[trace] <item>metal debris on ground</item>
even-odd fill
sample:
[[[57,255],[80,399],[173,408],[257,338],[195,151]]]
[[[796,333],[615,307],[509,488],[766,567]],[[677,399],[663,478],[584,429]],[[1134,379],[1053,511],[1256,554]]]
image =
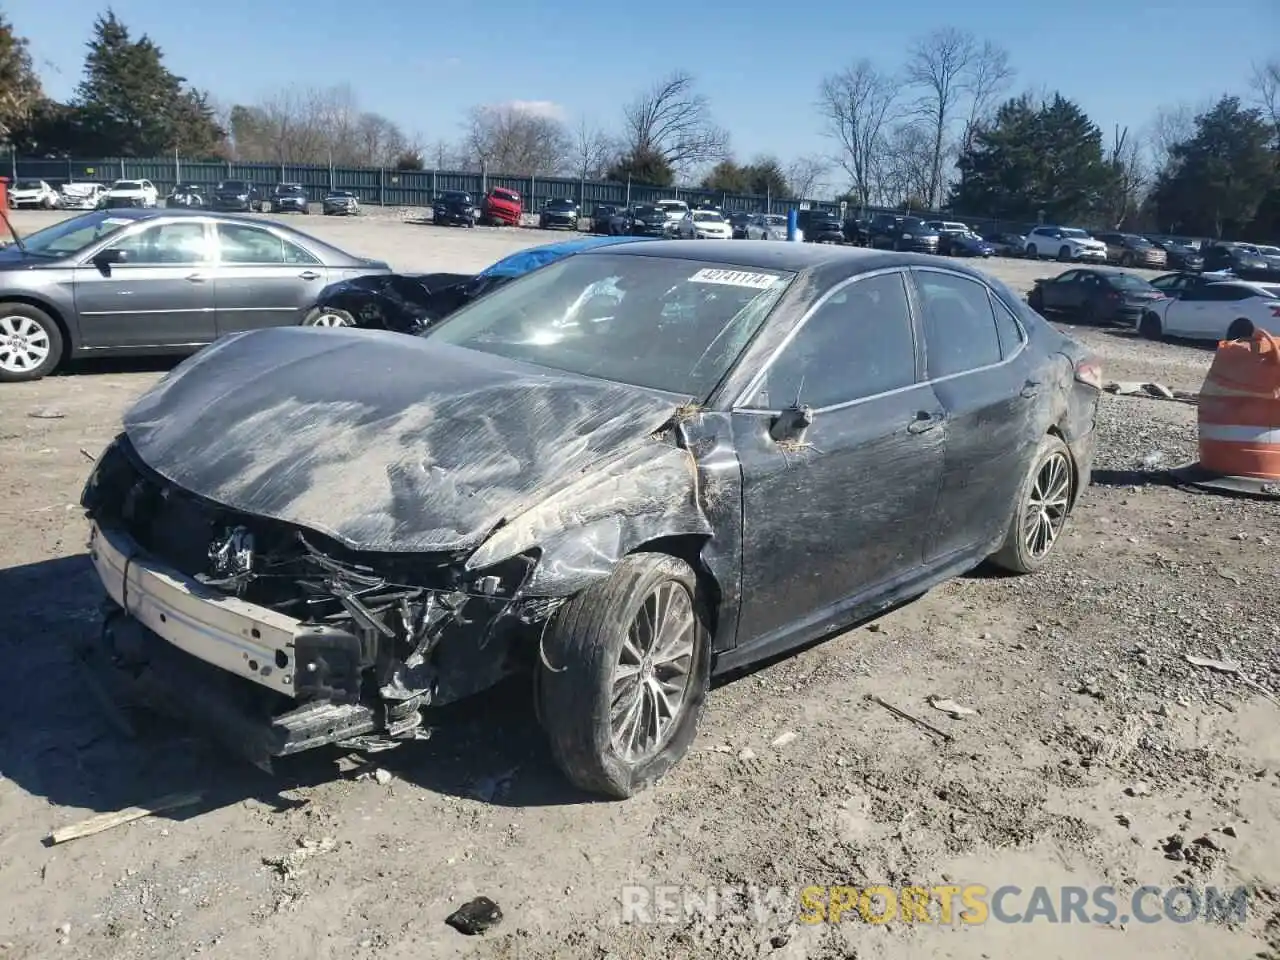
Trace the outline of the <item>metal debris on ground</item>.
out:
[[[28,412],[28,417],[35,419],[64,419],[65,413],[59,410],[52,408],[38,408]]]
[[[954,737],[950,734],[933,725],[894,706],[878,696],[868,694],[868,698],[897,716],[912,723],[934,735],[948,742],[954,742]]]
[[[54,830],[46,840],[47,845],[53,845],[103,832],[112,828],[162,812],[199,803],[204,797],[204,791],[190,791],[167,795],[149,803],[95,816],[75,824]]]
[[[1141,396],[1194,404],[1198,402],[1199,396],[1197,392],[1174,390],[1163,384],[1151,382],[1124,381],[1120,382],[1112,381],[1104,385],[1104,390],[1117,396]]]
[[[775,748],[782,748],[793,742],[798,738],[798,734],[793,731],[786,731],[773,740],[771,746]]]
[[[1244,673],[1241,664],[1237,661],[1208,658],[1190,654],[1185,654],[1184,659],[1191,665],[1212,670],[1216,672],[1235,677],[1252,689],[1280,705],[1280,697]]]
[[[483,933],[500,922],[503,917],[500,907],[488,897],[479,896],[465,904],[446,918],[445,922],[459,932],[469,936]]]
[[[935,695],[931,695],[926,699],[930,706],[935,709],[948,714],[954,719],[960,719],[966,716],[974,715],[978,713],[976,709],[964,706],[952,699],[939,697]]]

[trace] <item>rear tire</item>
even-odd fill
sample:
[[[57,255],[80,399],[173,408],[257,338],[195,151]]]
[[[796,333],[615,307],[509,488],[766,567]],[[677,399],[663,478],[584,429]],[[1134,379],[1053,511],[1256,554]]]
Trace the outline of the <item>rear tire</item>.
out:
[[[575,595],[556,613],[542,640],[543,659],[537,684],[538,712],[557,764],[571,782],[587,791],[618,799],[628,798],[653,784],[684,756],[696,735],[708,687],[710,668],[710,637],[704,600],[694,571],[685,561],[662,553],[638,553],[622,558],[609,576]],[[657,630],[644,627],[657,621]]]
[[[64,340],[58,324],[49,314],[37,307],[24,303],[0,303],[0,382],[21,382],[38,380],[52,372],[61,361],[64,347]]]
[[[1238,318],[1228,327],[1227,336],[1227,340],[1245,340],[1252,337],[1255,329],[1253,323],[1246,318]]]
[[[1048,560],[1066,525],[1072,505],[1075,481],[1075,472],[1069,449],[1060,437],[1049,433],[1042,439],[1033,462],[1019,489],[1015,507],[1003,544],[990,559],[993,564],[1012,573],[1023,574],[1035,572]]]

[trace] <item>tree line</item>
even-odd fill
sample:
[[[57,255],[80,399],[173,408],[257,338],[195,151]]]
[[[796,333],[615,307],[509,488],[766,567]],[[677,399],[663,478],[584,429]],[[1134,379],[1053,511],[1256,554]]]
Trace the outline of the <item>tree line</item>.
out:
[[[563,176],[664,186],[688,184],[730,193],[812,198],[834,177],[845,180],[851,206],[938,210],[1033,222],[1058,222],[1200,235],[1269,238],[1280,232],[1280,58],[1254,67],[1235,92],[1213,102],[1165,107],[1142,128],[1102,131],[1079,105],[1055,90],[1015,92],[1016,76],[1007,51],[960,28],[944,27],[920,36],[895,66],[860,58],[820,79],[813,107],[830,151],[788,160],[765,154],[740,162],[692,73],[677,69],[636,94],[612,124],[566,120],[553,104],[521,102],[478,105],[469,110],[457,136],[424,143],[388,117],[364,108],[349,85],[285,87],[252,103],[223,105],[167,67],[163,52],[146,34],[136,35],[109,9],[92,25],[80,85],[66,104],[45,96],[25,40],[0,14],[0,136],[21,154],[52,156],[159,156],[414,169],[432,168],[533,177]]]

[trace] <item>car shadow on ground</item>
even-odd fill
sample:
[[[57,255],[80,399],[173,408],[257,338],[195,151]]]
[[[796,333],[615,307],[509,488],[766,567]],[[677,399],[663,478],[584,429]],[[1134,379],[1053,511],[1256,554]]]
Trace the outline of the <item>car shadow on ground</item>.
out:
[[[171,370],[184,360],[186,356],[163,355],[159,356],[125,357],[108,357],[72,360],[61,367],[51,376],[55,377],[72,376],[89,376],[134,373],[165,373]]]
[[[113,704],[75,653],[100,630],[102,591],[86,553],[0,570],[0,609],[7,610],[10,627],[0,638],[4,668],[0,685],[0,774],[26,792],[58,805],[98,812],[113,811],[177,792],[204,791],[203,803],[163,815],[176,820],[252,798],[280,810],[296,804],[281,792],[386,770],[399,779],[435,793],[477,799],[505,806],[540,806],[590,802],[595,799],[571,786],[555,766],[535,718],[529,681],[516,679],[465,702],[433,711],[427,722],[432,736],[384,752],[359,754],[326,747],[277,761],[269,775],[198,732],[149,712]]]

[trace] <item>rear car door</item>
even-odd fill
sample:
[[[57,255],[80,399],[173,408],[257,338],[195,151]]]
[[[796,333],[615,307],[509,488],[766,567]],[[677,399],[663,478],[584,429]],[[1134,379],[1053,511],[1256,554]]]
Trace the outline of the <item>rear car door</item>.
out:
[[[811,313],[743,397],[733,411],[734,435],[743,477],[743,593],[738,644],[771,646],[800,623],[814,626],[834,618],[883,585],[908,578],[918,570],[942,468],[945,432],[941,404],[921,378],[916,329],[903,270],[895,270],[859,277],[832,291]],[[814,409],[803,443],[777,442],[769,432],[776,417],[797,401]]]
[[[216,230],[220,257],[216,277],[216,320],[218,335],[265,327],[299,324],[329,280],[329,271],[317,257],[284,235],[255,224],[218,220]]]
[[[83,347],[90,349],[200,346],[217,338],[213,282],[214,256],[211,224],[201,219],[185,219],[145,224],[117,238],[108,247],[125,252],[126,262],[100,266],[87,259],[76,266],[73,273],[74,294]]]
[[[938,565],[1001,537],[1008,522],[1018,489],[1042,434],[1048,375],[1035,366],[1019,322],[984,283],[970,277],[934,268],[913,268],[924,333],[926,375],[947,414],[945,462],[930,539],[925,549],[925,563]]]

